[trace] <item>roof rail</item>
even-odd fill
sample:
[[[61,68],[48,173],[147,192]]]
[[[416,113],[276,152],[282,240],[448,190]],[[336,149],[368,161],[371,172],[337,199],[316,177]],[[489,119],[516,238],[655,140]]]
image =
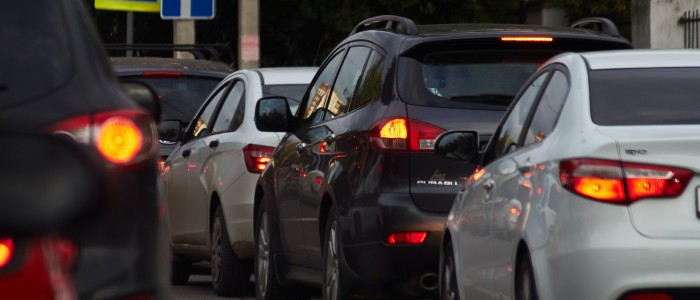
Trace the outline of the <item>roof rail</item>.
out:
[[[587,25],[592,24],[597,24],[597,30],[614,37],[621,37],[618,30],[616,25],[610,20],[606,18],[600,17],[590,17],[586,18],[580,19],[572,23],[571,28],[582,28]]]
[[[223,49],[225,45],[221,44],[145,44],[139,43],[135,44],[105,43],[104,46],[107,51],[136,51],[136,56],[140,56],[138,52],[168,52],[181,51],[190,53],[197,59],[202,59],[206,60],[219,61],[222,55],[219,49]]]
[[[372,29],[367,26],[380,22],[387,22],[387,23],[383,30],[391,31],[407,35],[418,35],[418,30],[415,24],[411,19],[404,17],[392,15],[382,15],[366,19],[362,21],[351,31],[350,35],[363,31],[370,29]]]

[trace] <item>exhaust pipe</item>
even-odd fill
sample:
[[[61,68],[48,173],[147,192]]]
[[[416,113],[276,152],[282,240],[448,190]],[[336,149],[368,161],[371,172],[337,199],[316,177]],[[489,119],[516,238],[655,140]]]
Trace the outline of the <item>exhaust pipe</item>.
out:
[[[419,286],[423,289],[428,291],[432,291],[437,289],[439,284],[439,280],[438,276],[434,273],[427,273],[423,275],[422,275],[419,280]]]

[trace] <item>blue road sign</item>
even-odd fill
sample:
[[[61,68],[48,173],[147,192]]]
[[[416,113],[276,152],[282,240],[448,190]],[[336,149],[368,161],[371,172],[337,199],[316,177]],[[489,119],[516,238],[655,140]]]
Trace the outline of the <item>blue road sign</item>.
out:
[[[215,0],[161,0],[161,19],[212,19],[215,15]]]

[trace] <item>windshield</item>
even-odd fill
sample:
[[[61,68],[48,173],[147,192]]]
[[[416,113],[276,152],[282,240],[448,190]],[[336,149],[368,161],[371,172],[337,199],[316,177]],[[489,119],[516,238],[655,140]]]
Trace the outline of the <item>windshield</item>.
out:
[[[163,120],[180,120],[185,124],[189,123],[203,102],[221,80],[217,78],[201,77],[169,77],[167,78],[138,78],[138,80],[146,83],[155,89],[161,101],[162,117]]]
[[[278,85],[263,85],[263,97],[277,96],[281,96],[287,98],[292,114],[295,115],[299,105],[301,99],[305,93],[307,88],[308,88],[308,84],[282,84]]]

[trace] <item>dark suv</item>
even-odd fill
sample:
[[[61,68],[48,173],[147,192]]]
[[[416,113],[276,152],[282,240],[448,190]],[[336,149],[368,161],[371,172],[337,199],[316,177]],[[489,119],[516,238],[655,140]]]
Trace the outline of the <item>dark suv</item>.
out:
[[[459,183],[474,171],[475,165],[433,155],[435,137],[448,130],[467,128],[485,134],[479,139],[486,142],[514,97],[529,77],[545,60],[560,52],[631,48],[629,42],[620,36],[608,19],[586,19],[575,24],[599,26],[602,30],[519,25],[463,24],[416,26],[410,19],[394,16],[379,16],[362,21],[323,63],[305,96],[296,115],[292,116],[285,99],[276,97],[262,99],[256,108],[256,124],[261,131],[287,131],[258,182],[255,199],[256,277],[258,299],[309,298],[298,285],[321,287],[324,299],[355,297],[423,298],[437,296],[440,241],[446,215],[452,205]]]

